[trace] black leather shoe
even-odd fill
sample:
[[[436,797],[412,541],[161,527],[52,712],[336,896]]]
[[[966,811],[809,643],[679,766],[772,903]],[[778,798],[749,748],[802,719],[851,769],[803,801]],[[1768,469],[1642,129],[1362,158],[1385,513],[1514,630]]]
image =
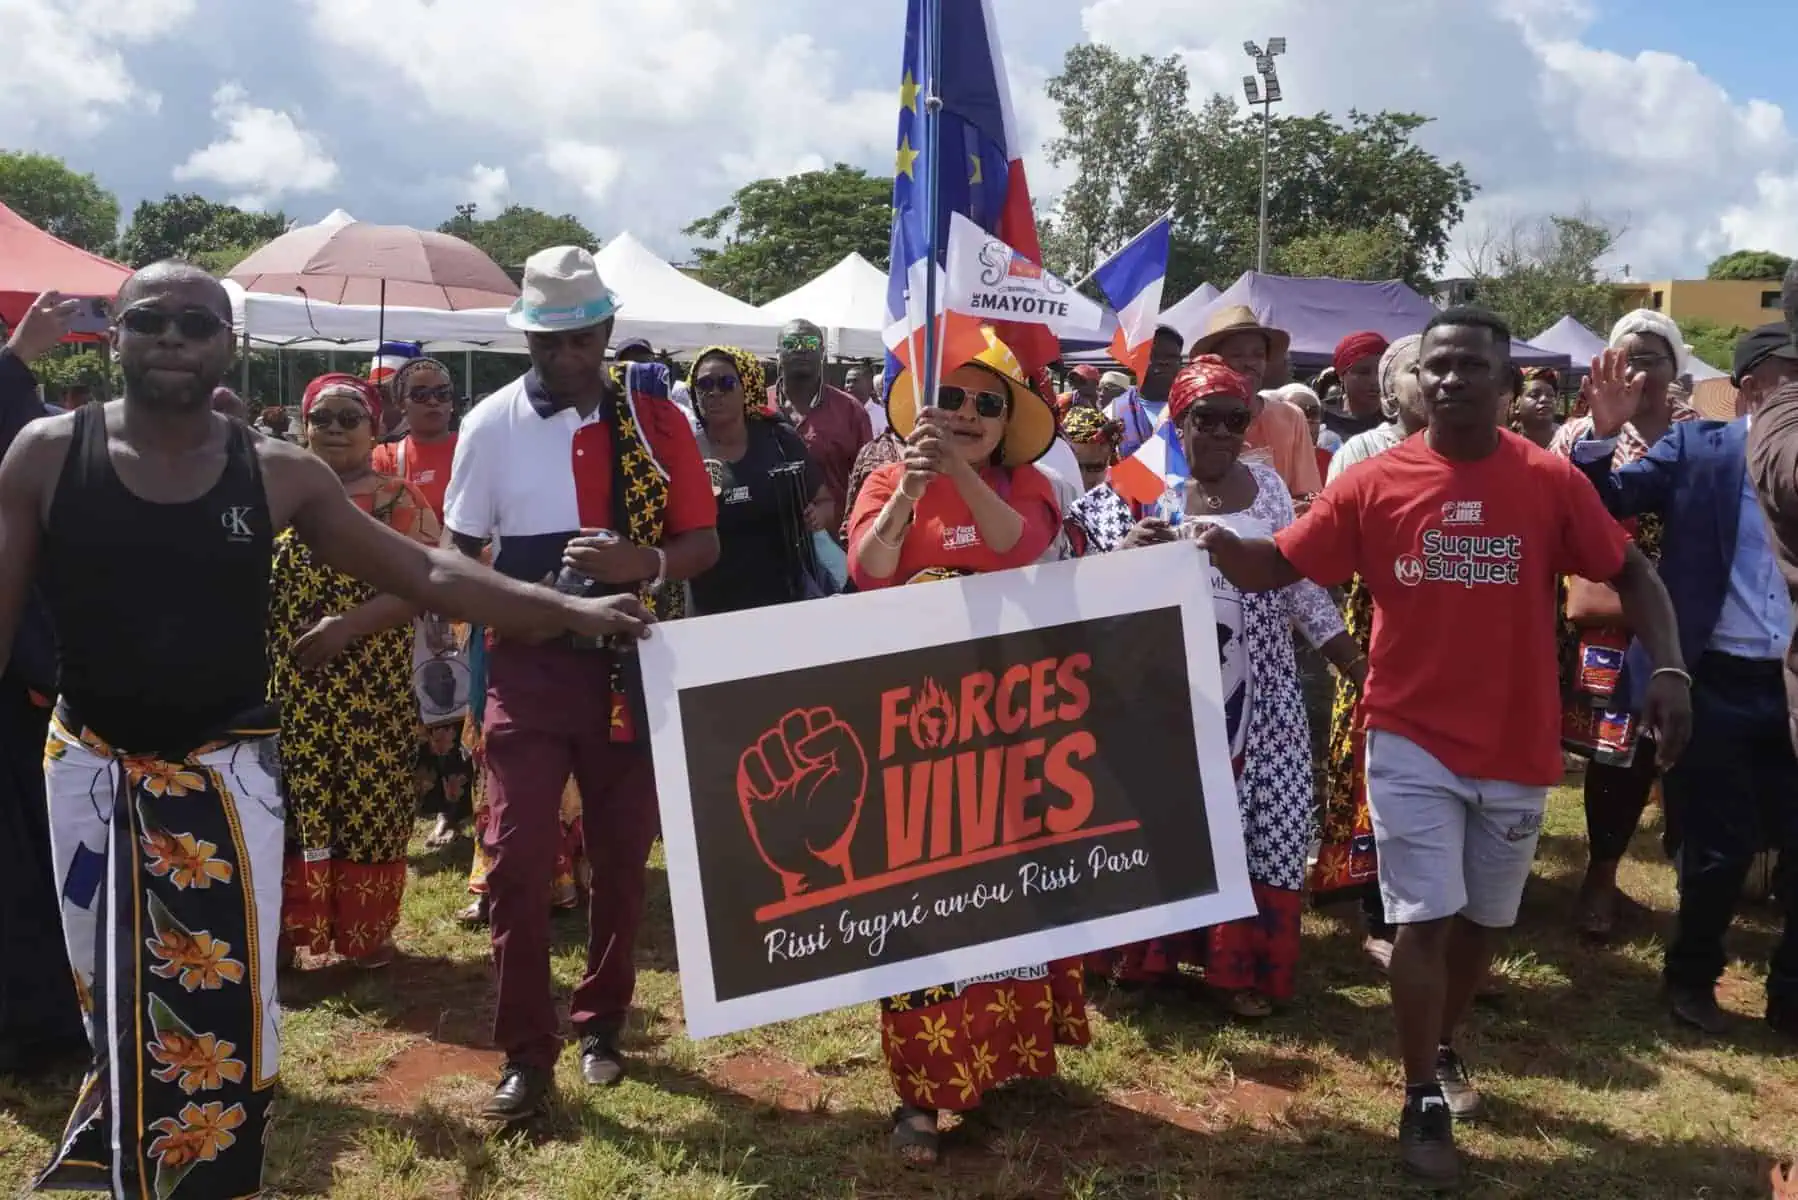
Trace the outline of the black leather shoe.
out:
[[[610,1038],[599,1035],[590,1035],[583,1038],[581,1044],[581,1072],[584,1082],[593,1087],[609,1087],[617,1085],[623,1078],[625,1071],[624,1060]]]
[[[543,1111],[553,1090],[553,1073],[545,1068],[508,1062],[503,1069],[501,1079],[480,1114],[486,1119],[513,1122],[528,1119]]]
[[[1670,1013],[1676,1021],[1712,1036],[1726,1035],[1730,1028],[1729,1018],[1717,1003],[1713,989],[1701,989],[1670,984],[1667,990],[1667,1001]]]

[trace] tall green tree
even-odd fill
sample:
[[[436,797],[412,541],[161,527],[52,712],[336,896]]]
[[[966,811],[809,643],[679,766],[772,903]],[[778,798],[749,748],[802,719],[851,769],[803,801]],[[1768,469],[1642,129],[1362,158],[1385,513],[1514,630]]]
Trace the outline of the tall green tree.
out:
[[[1713,367],[1727,372],[1733,369],[1734,352],[1737,341],[1749,331],[1745,327],[1737,325],[1723,325],[1701,320],[1688,320],[1680,323],[1681,330],[1696,356]]]
[[[1409,251],[1404,233],[1389,223],[1359,228],[1327,228],[1283,242],[1270,250],[1270,267],[1279,273],[1305,277],[1327,277],[1366,281],[1379,281],[1397,278],[1404,274]]]
[[[703,282],[754,305],[766,303],[818,276],[853,251],[884,268],[888,260],[893,181],[840,163],[829,169],[751,183],[737,191],[729,204],[685,227],[687,236],[722,245],[695,247],[693,254]]]
[[[1617,294],[1601,273],[1600,264],[1615,246],[1622,231],[1588,212],[1516,223],[1501,231],[1488,231],[1468,250],[1468,266],[1474,282],[1474,300],[1506,318],[1519,338],[1533,337],[1568,314],[1602,335],[1621,314]]]
[[[1713,280],[1738,280],[1753,281],[1782,279],[1792,264],[1792,258],[1767,250],[1741,250],[1720,257],[1711,263],[1707,272],[1707,278]]]
[[[74,172],[59,158],[42,154],[0,150],[0,201],[33,224],[59,238],[94,253],[105,254],[112,250],[121,210],[116,197],[100,185],[93,175]]]
[[[473,203],[458,206],[456,216],[439,226],[439,232],[451,234],[475,245],[501,266],[516,274],[531,254],[551,247],[573,245],[595,251],[599,246],[598,238],[573,214],[552,215],[532,207],[510,204],[494,217],[481,219]]]
[[[1062,270],[1079,275],[1163,213],[1172,211],[1174,235],[1167,294],[1179,295],[1205,281],[1224,287],[1256,262],[1260,200],[1261,118],[1216,95],[1194,112],[1188,73],[1179,58],[1127,57],[1104,45],[1086,44],[1071,49],[1047,91],[1060,110],[1062,133],[1047,147],[1051,161],[1077,172],[1045,231],[1045,257]],[[1286,261],[1350,262],[1423,286],[1442,262],[1474,188],[1461,164],[1441,161],[1414,141],[1429,118],[1406,113],[1350,111],[1343,121],[1326,114],[1275,118],[1268,129],[1270,266],[1278,265],[1281,247],[1299,246]],[[1352,246],[1343,240],[1349,231],[1384,230],[1380,237],[1359,237]]]
[[[157,201],[140,201],[118,243],[119,256],[133,268],[170,258],[182,258],[222,275],[258,247],[281,235],[288,227],[288,218],[280,212],[254,212],[209,200],[197,194],[170,194]]]

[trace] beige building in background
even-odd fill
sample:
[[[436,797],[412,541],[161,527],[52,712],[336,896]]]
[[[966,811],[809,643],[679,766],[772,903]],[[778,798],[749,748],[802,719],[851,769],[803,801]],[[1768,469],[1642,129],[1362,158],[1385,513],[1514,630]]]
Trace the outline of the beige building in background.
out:
[[[1744,281],[1695,279],[1621,283],[1615,285],[1619,302],[1625,311],[1644,308],[1667,314],[1677,322],[1702,321],[1723,326],[1736,326],[1751,329],[1781,318],[1781,281],[1777,279]]]

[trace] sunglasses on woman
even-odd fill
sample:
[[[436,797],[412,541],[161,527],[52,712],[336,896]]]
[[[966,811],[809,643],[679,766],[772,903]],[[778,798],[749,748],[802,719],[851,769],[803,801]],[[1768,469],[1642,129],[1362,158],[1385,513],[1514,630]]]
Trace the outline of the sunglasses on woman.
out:
[[[425,387],[413,387],[408,393],[408,400],[413,402],[428,403],[449,403],[453,401],[455,393],[451,384]]]
[[[1246,433],[1253,420],[1253,415],[1244,409],[1221,413],[1204,410],[1195,410],[1185,420],[1201,434],[1213,435],[1221,430],[1233,436],[1240,436]]]
[[[692,390],[701,395],[724,395],[735,391],[740,385],[740,380],[735,376],[698,377],[692,384]]]
[[[971,399],[976,413],[981,417],[992,419],[1002,417],[1006,411],[1006,396],[991,392],[972,392],[961,387],[945,386],[938,390],[936,408],[950,412],[960,411]]]
[[[345,431],[353,431],[368,421],[368,414],[358,409],[327,410],[323,409],[313,409],[306,416],[307,424],[315,429],[324,430],[335,426]]]
[[[161,336],[172,323],[184,339],[195,341],[209,339],[225,328],[226,322],[211,310],[200,308],[189,308],[173,314],[151,307],[127,308],[118,315],[118,323],[130,333],[151,337]]]

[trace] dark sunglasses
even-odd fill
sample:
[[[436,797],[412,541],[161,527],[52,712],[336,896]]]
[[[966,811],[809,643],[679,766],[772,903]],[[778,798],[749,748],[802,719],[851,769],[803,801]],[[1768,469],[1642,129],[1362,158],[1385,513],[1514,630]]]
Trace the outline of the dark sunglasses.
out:
[[[728,394],[736,390],[740,385],[740,380],[734,376],[719,376],[701,377],[694,380],[691,386],[693,391],[701,395],[717,395]]]
[[[357,429],[369,420],[368,414],[360,410],[335,410],[313,409],[306,415],[306,421],[312,428],[322,430],[330,428],[334,425],[343,430],[350,431]]]
[[[939,389],[936,406],[943,411],[954,412],[961,410],[971,399],[976,413],[983,418],[998,418],[1005,415],[1008,399],[1002,394],[990,392],[972,392],[960,387],[944,386]]]
[[[452,385],[439,385],[428,387],[415,387],[410,389],[408,393],[408,400],[414,402],[437,403],[450,403],[454,400],[455,394]]]
[[[129,308],[118,314],[118,324],[131,333],[152,337],[161,336],[172,322],[182,338],[195,341],[209,339],[225,328],[227,323],[214,312],[201,308],[189,308],[173,314],[151,307]]]
[[[823,337],[818,334],[793,334],[782,337],[779,347],[784,351],[794,352],[813,351],[819,351],[823,349]]]
[[[1245,410],[1237,410],[1225,413],[1219,413],[1206,410],[1194,410],[1185,420],[1200,433],[1211,435],[1221,430],[1233,436],[1240,436],[1246,433],[1253,420],[1252,414]]]

